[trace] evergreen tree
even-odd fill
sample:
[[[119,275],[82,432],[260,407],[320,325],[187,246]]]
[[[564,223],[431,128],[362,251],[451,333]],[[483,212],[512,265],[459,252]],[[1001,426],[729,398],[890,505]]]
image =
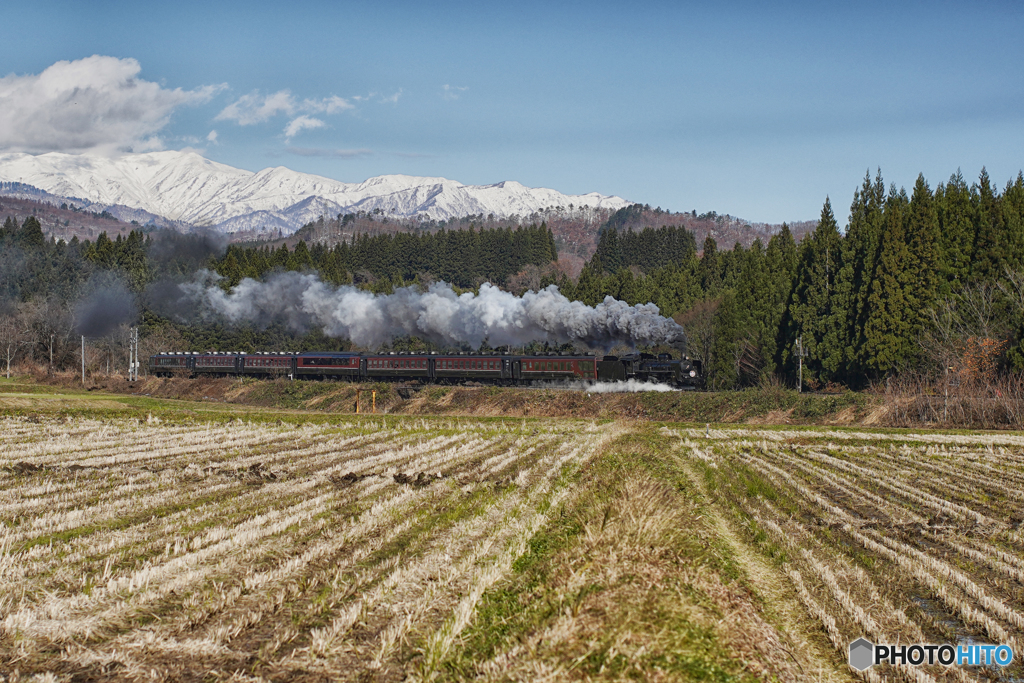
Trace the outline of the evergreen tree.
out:
[[[1024,173],[1019,172],[1016,180],[1012,183],[1008,183],[1002,197],[1002,220],[1005,227],[1006,247],[1004,256],[1006,266],[1015,271],[1024,271]]]
[[[906,235],[909,251],[909,260],[906,266],[911,283],[908,293],[909,310],[908,315],[913,325],[915,336],[927,323],[927,311],[933,307],[937,294],[939,261],[938,256],[938,220],[932,194],[923,176],[919,174],[908,208]]]
[[[46,240],[40,223],[35,216],[28,216],[24,221],[21,229],[18,234],[18,242],[23,248],[31,250],[40,250],[44,248],[46,244]]]
[[[869,310],[865,328],[864,350],[867,370],[878,377],[904,368],[916,354],[914,342],[915,321],[909,317],[911,289],[916,276],[907,268],[912,259],[906,236],[905,224],[909,202],[904,191],[896,192],[893,186],[885,204],[882,242],[875,277],[872,281],[868,304]]]
[[[313,260],[305,241],[300,240],[296,245],[294,250],[289,257],[286,266],[287,270],[296,271],[301,271],[309,269],[312,267]]]
[[[795,336],[802,336],[804,349],[808,357],[805,361],[805,366],[812,376],[827,381],[836,379],[842,366],[843,348],[835,328],[835,319],[844,315],[845,311],[834,309],[832,299],[840,267],[840,250],[841,238],[831,207],[830,201],[827,197],[818,224],[814,232],[801,243],[800,254],[790,306],[793,330],[789,345],[795,344]]]
[[[732,389],[739,385],[741,362],[744,350],[744,341],[742,331],[742,322],[735,291],[728,289],[723,292],[721,302],[714,316],[714,348],[711,364],[708,368],[708,379],[711,386],[716,389]]]
[[[972,282],[996,282],[1003,274],[1006,245],[998,197],[992,187],[987,171],[983,168],[976,187],[975,240],[971,272]]]
[[[936,210],[939,227],[939,241],[938,250],[941,261],[941,272],[945,280],[940,286],[941,292],[945,294],[961,289],[969,280],[975,239],[974,215],[975,209],[971,191],[959,170],[953,175],[945,186],[940,186],[936,191]]]
[[[861,188],[855,191],[846,233],[841,246],[840,272],[836,282],[835,301],[836,314],[833,318],[839,342],[843,348],[841,377],[846,383],[857,386],[863,383],[865,369],[863,363],[864,326],[867,318],[869,290],[872,280],[881,242],[883,206],[885,199],[885,189],[879,169],[873,183],[869,172],[865,176]]]
[[[781,367],[780,351],[784,348],[786,340],[780,340],[780,334],[784,327],[784,316],[791,296],[797,261],[797,246],[788,225],[784,223],[779,233],[770,239],[765,256],[765,267],[769,280],[768,298],[763,305],[764,314],[761,320],[761,345],[766,373],[773,373]]]
[[[713,237],[709,233],[703,244],[703,249],[698,272],[700,283],[705,296],[709,298],[716,298],[721,288],[722,281],[720,264],[718,255],[717,244]]]

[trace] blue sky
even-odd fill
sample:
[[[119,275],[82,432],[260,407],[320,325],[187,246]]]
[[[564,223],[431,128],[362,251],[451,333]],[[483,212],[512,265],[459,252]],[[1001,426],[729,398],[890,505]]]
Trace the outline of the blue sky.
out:
[[[768,222],[816,218],[827,194],[843,222],[855,188],[869,168],[881,167],[886,181],[911,187],[919,171],[935,186],[959,168],[973,179],[984,165],[1000,184],[1024,168],[1024,10],[1019,3],[728,3],[581,3],[331,2],[249,3],[6,2],[0,12],[0,151],[196,148],[213,160],[252,170],[278,165],[348,181],[389,173],[442,176],[477,185],[511,179],[568,193],[602,192],[676,211],[715,211]],[[148,86],[104,96],[76,119],[40,115],[54,104],[33,79],[62,60],[76,62],[95,55],[116,59],[84,62],[69,78],[120,78],[126,73]]]

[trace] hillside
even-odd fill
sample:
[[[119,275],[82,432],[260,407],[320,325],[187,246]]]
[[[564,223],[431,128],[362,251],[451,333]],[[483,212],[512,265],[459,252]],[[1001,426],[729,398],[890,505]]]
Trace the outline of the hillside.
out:
[[[524,216],[505,219],[492,216],[472,215],[441,221],[402,220],[382,215],[362,212],[335,218],[320,218],[303,226],[287,242],[292,245],[301,238],[308,243],[320,243],[330,246],[342,241],[349,241],[356,235],[390,234],[406,231],[434,231],[442,229],[489,229],[530,224],[546,224],[554,236],[560,257],[580,266],[595,253],[600,232],[607,227],[615,227],[618,231],[641,230],[646,227],[681,226],[692,232],[699,247],[709,235],[715,239],[720,248],[730,249],[737,243],[748,249],[757,238],[764,244],[781,229],[781,225],[755,222],[713,212],[707,214],[677,213],[636,204],[616,210],[587,207],[555,207]],[[796,221],[788,224],[797,241],[814,230],[818,221]],[[259,236],[248,233],[236,233],[235,241]]]
[[[39,220],[45,235],[68,242],[74,237],[93,240],[105,231],[112,238],[117,235],[124,235],[139,226],[130,222],[119,220],[111,214],[81,208],[72,204],[55,205],[48,202],[16,196],[0,196],[0,223],[9,216],[21,225],[28,216],[34,216]]]

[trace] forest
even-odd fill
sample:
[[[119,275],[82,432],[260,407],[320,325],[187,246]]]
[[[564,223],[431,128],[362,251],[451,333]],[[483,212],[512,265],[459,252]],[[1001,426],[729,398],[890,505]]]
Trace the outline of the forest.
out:
[[[704,360],[710,387],[724,389],[778,382],[793,386],[800,366],[805,388],[859,388],[907,375],[955,377],[966,382],[1024,373],[1024,176],[1019,175],[1000,190],[984,171],[971,184],[958,172],[932,189],[921,175],[910,192],[885,185],[880,171],[855,189],[845,225],[841,226],[827,197],[815,229],[798,241],[786,224],[765,242],[759,236],[750,246],[718,244],[710,232],[700,245],[684,224],[635,228],[637,209],[629,207],[611,215],[601,228],[596,250],[577,277],[559,265],[555,239],[546,224],[355,235],[332,245],[299,241],[294,248],[233,244],[214,234],[135,230],[110,240],[104,232],[94,241],[48,239],[32,215],[20,223],[9,217],[0,231],[0,362],[5,372],[25,360],[57,370],[78,365],[78,335],[90,337],[86,362],[95,371],[124,366],[128,325],[140,324],[144,353],[174,349],[290,350],[348,348],[346,340],[328,338],[316,330],[301,335],[278,325],[240,327],[191,319],[155,305],[159,292],[206,269],[228,290],[246,278],[261,279],[278,270],[316,271],[324,282],[382,292],[444,280],[464,292],[490,281],[516,293],[554,284],[568,297],[593,306],[609,296],[634,304],[652,302],[687,328],[689,356]],[[421,340],[396,340],[393,348],[424,348]]]

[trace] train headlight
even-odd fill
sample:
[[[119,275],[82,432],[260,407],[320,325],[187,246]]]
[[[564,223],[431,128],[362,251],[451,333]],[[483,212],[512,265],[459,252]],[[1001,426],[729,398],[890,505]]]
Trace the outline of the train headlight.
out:
[[[694,370],[690,370],[689,375],[692,378],[696,376],[696,372]]]

